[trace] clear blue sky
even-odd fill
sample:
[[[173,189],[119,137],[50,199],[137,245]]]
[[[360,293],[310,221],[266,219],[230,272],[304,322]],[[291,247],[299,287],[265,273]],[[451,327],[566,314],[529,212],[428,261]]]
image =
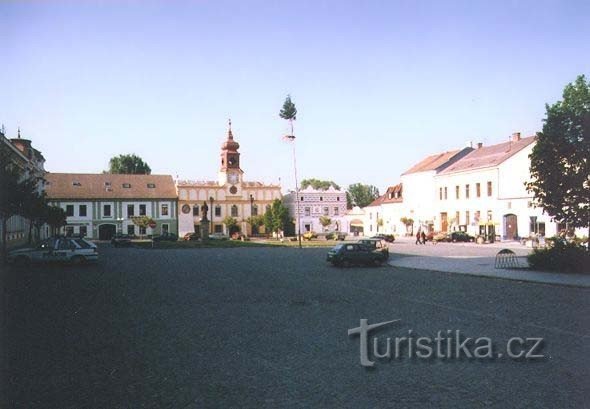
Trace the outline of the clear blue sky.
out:
[[[235,136],[242,146],[242,166],[248,179],[275,183],[280,177],[285,188],[293,187],[291,149],[281,138],[288,128],[277,115],[287,93],[291,94],[299,112],[296,128],[299,176],[331,179],[344,186],[354,182],[373,183],[381,189],[398,182],[400,173],[427,154],[464,146],[466,141],[503,142],[514,130],[529,135],[541,129],[546,103],[560,99],[564,85],[580,74],[590,75],[590,2],[586,1],[287,1],[281,2],[259,1],[113,1],[18,1],[0,3],[0,121],[12,137],[18,127],[47,157],[46,169],[55,172],[101,172],[112,155],[134,152],[147,160],[154,172],[194,179],[216,179],[220,146],[226,134],[227,117],[232,117]]]

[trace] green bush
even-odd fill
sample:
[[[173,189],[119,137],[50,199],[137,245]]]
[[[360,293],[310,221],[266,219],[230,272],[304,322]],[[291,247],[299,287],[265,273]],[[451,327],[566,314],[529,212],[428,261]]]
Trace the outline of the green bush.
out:
[[[531,268],[537,270],[555,271],[559,272],[578,273],[588,273],[590,269],[590,253],[582,246],[574,242],[568,242],[564,240],[552,239],[552,247],[541,249],[535,249],[533,253],[528,256],[528,261]]]

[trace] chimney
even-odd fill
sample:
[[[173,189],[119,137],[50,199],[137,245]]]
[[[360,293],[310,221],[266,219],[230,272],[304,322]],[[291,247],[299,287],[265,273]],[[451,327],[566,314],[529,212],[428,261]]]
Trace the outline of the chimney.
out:
[[[473,148],[473,141],[467,141],[466,143],[466,147],[469,148]]]
[[[518,142],[517,141],[521,140],[521,134],[520,132],[516,132],[512,134],[512,138],[510,139],[514,142]]]
[[[477,149],[479,149],[483,147],[483,142],[478,142],[477,145]]]

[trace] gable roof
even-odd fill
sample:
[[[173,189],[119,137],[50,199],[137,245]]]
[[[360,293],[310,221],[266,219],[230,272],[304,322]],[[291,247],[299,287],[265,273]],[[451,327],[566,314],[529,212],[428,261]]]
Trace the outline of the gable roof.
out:
[[[440,171],[452,163],[458,160],[473,150],[473,148],[467,147],[462,149],[443,152],[428,156],[413,166],[408,170],[401,175],[404,175],[427,171]]]
[[[396,203],[403,203],[403,194],[402,196],[403,188],[403,184],[400,183],[396,185],[388,187],[386,193],[380,196],[368,205],[367,207],[379,206],[383,204]],[[397,197],[395,197],[397,192]]]
[[[502,163],[523,149],[531,144],[536,140],[536,136],[532,136],[513,141],[511,141],[489,146],[483,146],[474,150],[467,155],[446,168],[439,174],[449,174],[469,170],[486,168],[491,167],[495,167]]]
[[[45,189],[48,199],[55,199],[176,199],[178,195],[171,175],[141,175],[119,174],[87,174],[65,173],[46,173],[45,178],[46,182]]]

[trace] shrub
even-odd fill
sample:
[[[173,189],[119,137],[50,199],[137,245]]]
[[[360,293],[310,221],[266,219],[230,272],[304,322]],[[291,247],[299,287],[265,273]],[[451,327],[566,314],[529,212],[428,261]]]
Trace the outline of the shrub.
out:
[[[535,249],[533,253],[528,256],[529,265],[532,269],[552,271],[576,273],[585,273],[589,272],[590,266],[590,253],[582,246],[574,242],[568,242],[564,240],[552,239],[552,247],[541,249]]]

